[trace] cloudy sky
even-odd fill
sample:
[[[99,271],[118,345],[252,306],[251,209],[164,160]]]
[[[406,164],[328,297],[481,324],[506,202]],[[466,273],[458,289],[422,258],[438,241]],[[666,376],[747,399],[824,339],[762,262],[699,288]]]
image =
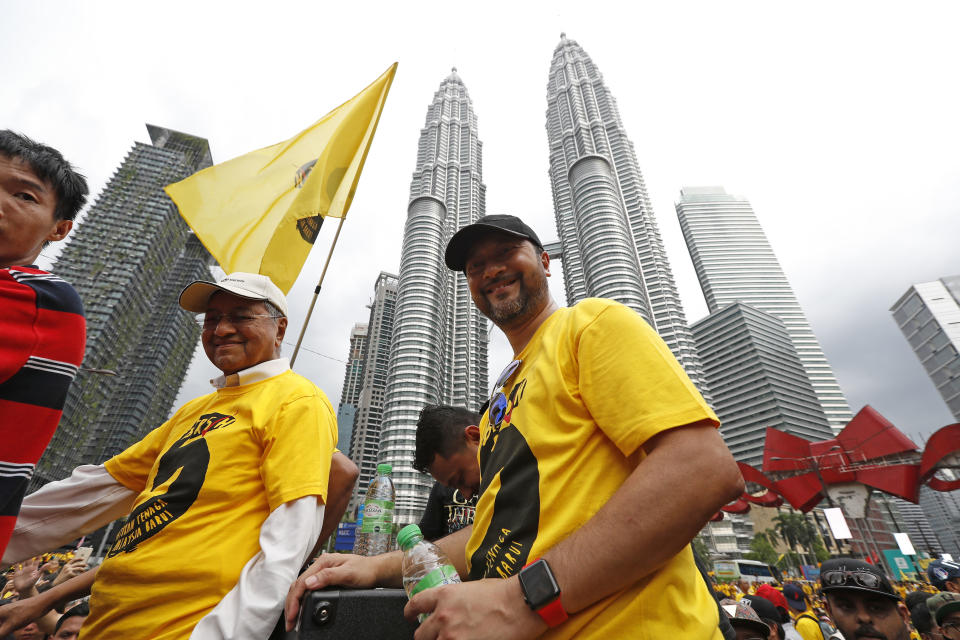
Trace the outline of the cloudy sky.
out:
[[[431,96],[454,65],[466,84],[478,113],[488,213],[511,212],[526,218],[545,240],[555,238],[544,122],[547,73],[561,31],[579,42],[594,59],[615,97],[640,162],[690,322],[707,313],[672,207],[683,185],[719,185],[751,201],[855,412],[868,402],[909,434],[927,434],[953,420],[889,315],[889,308],[912,284],[959,272],[960,206],[960,85],[955,78],[960,45],[955,33],[960,12],[952,2],[675,2],[293,3],[275,2],[49,3],[5,0],[0,56],[5,62],[0,101],[0,126],[23,132],[58,148],[88,176],[97,194],[135,141],[148,142],[146,122],[208,138],[216,162],[286,139],[347,99],[396,61],[400,66],[349,217],[346,222],[296,369],[318,383],[337,404],[351,326],[365,319],[374,281],[380,270],[396,272],[417,140]],[[328,224],[290,297],[292,326],[297,332],[336,225]],[[213,370],[201,355],[193,364],[180,400],[202,393]],[[511,355],[496,330],[490,368],[498,371]]]

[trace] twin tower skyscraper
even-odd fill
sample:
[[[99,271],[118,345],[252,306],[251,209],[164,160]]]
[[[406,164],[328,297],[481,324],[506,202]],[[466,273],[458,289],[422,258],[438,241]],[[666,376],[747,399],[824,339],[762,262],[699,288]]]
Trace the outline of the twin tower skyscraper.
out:
[[[476,118],[466,86],[454,69],[436,91],[420,136],[403,241],[393,329],[379,437],[379,462],[392,463],[397,490],[396,522],[417,522],[433,481],[412,468],[417,418],[424,405],[443,403],[478,409],[489,395],[487,351],[489,324],[473,304],[464,275],[447,270],[443,260],[444,245],[455,231],[485,215],[485,186],[482,179],[482,150]],[[551,256],[562,260],[567,301],[571,305],[587,297],[611,297],[634,309],[660,334],[689,375],[709,399],[693,335],[687,322],[632,144],[625,133],[616,102],[591,59],[577,43],[563,35],[554,51],[548,81],[546,122],[550,154],[549,170],[559,243],[548,243]],[[538,229],[545,242],[551,233]]]

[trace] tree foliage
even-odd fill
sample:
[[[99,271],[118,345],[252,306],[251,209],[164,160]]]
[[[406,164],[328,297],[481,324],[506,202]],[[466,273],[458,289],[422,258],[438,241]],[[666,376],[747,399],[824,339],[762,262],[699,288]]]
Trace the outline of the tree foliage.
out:
[[[695,554],[702,562],[706,567],[708,571],[712,571],[714,568],[713,562],[706,544],[698,534],[692,541],[692,547]]]
[[[748,559],[759,561],[768,564],[774,564],[777,562],[779,555],[774,548],[769,535],[772,532],[768,531],[756,533],[750,545],[751,551],[744,556]]]

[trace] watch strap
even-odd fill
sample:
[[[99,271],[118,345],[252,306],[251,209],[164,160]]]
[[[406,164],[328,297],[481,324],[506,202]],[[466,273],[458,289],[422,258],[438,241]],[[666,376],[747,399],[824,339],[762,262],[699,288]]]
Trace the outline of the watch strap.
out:
[[[532,610],[540,616],[549,627],[555,627],[567,620],[569,616],[562,604],[561,597],[562,593],[558,590],[557,595],[554,599],[538,608],[533,608],[529,601],[527,601]],[[535,558],[524,566],[521,571],[540,560],[542,558]],[[552,577],[552,573],[546,560],[543,561],[544,566]],[[523,589],[523,584],[521,581],[521,589]]]

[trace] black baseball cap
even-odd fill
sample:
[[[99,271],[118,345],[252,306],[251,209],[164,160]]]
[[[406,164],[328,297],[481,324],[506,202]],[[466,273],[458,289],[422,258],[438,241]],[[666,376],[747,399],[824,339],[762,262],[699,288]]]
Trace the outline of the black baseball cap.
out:
[[[880,569],[874,565],[858,560],[847,558],[839,558],[825,561],[820,568],[820,582],[822,593],[827,594],[833,591],[850,590],[875,594],[883,596],[899,601],[899,596],[894,590],[889,581]]]
[[[939,590],[943,591],[946,587],[946,581],[960,578],[960,564],[955,562],[938,559],[930,563],[927,569],[928,578],[933,585]]]
[[[464,271],[467,254],[471,246],[479,237],[493,231],[499,231],[529,240],[541,251],[543,251],[543,245],[534,231],[516,216],[501,214],[482,216],[474,223],[463,227],[454,234],[447,245],[445,253],[445,263],[451,270]]]

